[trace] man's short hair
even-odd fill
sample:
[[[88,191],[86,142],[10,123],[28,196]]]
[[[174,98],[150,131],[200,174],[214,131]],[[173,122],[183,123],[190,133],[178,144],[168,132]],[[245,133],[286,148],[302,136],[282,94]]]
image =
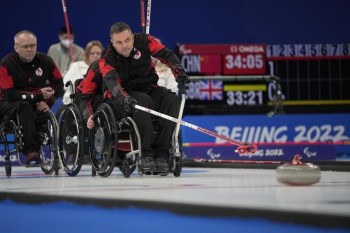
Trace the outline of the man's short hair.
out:
[[[59,32],[59,35],[67,34],[68,32],[67,27],[65,26],[61,28]],[[70,34],[74,34],[74,31],[72,27],[70,25],[69,30],[70,28]]]
[[[115,23],[111,26],[110,31],[110,36],[113,37],[111,36],[115,33],[120,33],[126,30],[130,31],[131,32],[130,26],[125,23],[121,22],[116,22],[118,23]]]

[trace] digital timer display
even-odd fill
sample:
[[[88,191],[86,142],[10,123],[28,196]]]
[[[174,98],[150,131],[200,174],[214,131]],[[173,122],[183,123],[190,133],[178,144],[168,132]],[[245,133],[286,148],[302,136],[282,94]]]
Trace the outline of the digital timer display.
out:
[[[261,45],[257,44],[258,45],[237,45],[231,47],[231,53],[224,55],[224,60],[223,75],[242,75],[261,74],[265,74],[266,70],[265,64],[266,62],[266,49],[265,45]]]
[[[265,62],[264,55],[262,54],[239,54],[235,55],[231,54],[227,54],[229,55],[225,55],[224,74],[264,74],[265,72]]]
[[[237,106],[249,106],[262,105],[266,102],[265,98],[267,97],[262,94],[267,91],[266,84],[232,84],[230,85],[225,85],[224,87],[224,91],[226,95],[226,104],[230,106],[236,105]]]
[[[261,106],[265,105],[268,101],[268,88],[266,82],[261,82],[255,81],[254,85],[252,82],[242,81],[232,81],[210,80],[200,80],[196,81],[192,81],[186,86],[186,90],[187,104],[205,103],[211,105],[241,106]]]
[[[186,72],[191,74],[214,75],[261,75],[266,74],[266,44],[224,44],[220,45],[206,44],[200,44],[196,45],[192,44],[184,44],[179,46],[179,54],[181,62]]]
[[[245,92],[240,91],[232,92],[234,91],[230,91],[226,93],[227,97],[226,103],[230,106],[235,105],[239,105],[237,106],[244,105],[252,106],[259,105],[263,105],[263,92],[261,91],[249,91],[245,93]]]

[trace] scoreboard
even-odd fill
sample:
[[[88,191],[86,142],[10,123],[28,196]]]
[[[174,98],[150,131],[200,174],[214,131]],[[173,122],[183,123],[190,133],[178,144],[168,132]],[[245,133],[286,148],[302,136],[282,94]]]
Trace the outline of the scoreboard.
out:
[[[331,44],[279,44],[275,45],[253,44],[182,44],[178,47],[180,59],[187,73],[192,77],[192,81],[187,87],[187,106],[194,108],[203,105],[207,107],[254,107],[271,106],[276,99],[276,93],[279,93],[279,98],[283,101],[283,105],[297,106],[304,105],[342,105],[349,108],[350,104],[350,93],[347,89],[350,85],[350,43],[333,43]]]
[[[293,44],[267,45],[267,55],[268,71],[271,75],[275,75],[281,78],[281,82],[282,88],[285,94],[285,99],[284,104],[287,105],[309,104],[350,105],[350,93],[347,89],[350,84],[350,57],[349,48],[350,44],[345,43],[339,44]]]
[[[215,45],[195,45],[179,45],[179,53],[181,57],[182,64],[188,73],[197,73],[209,75],[221,75],[262,74],[266,74],[266,46],[262,44],[249,44]]]
[[[270,60],[273,59],[281,60],[286,59],[290,60],[291,59],[299,60],[308,59],[345,59],[349,58],[350,53],[349,48],[349,44],[345,43],[340,44],[291,44],[269,45],[267,47],[267,56]]]

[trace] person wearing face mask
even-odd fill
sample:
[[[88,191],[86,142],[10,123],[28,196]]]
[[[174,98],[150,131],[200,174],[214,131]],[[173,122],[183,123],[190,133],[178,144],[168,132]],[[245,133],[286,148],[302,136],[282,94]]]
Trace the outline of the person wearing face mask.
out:
[[[47,55],[51,57],[57,65],[59,69],[63,76],[67,73],[68,70],[71,63],[78,61],[82,61],[84,58],[84,49],[78,45],[74,43],[74,32],[71,26],[70,28],[71,40],[70,42],[69,38],[67,28],[68,27],[63,27],[60,29],[59,36],[59,41],[61,42],[51,45],[49,48]],[[70,43],[72,44],[72,49],[74,60],[74,61],[71,60],[72,56],[70,48]]]

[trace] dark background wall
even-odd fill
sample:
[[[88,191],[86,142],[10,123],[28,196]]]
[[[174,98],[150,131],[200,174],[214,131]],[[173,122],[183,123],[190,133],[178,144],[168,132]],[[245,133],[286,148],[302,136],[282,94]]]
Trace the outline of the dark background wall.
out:
[[[248,43],[259,42],[268,44],[289,43],[338,43],[350,41],[350,0],[267,0],[263,1],[257,0],[178,0],[174,1],[166,0],[152,0],[151,34],[157,36],[170,48],[174,49],[177,43]],[[0,11],[0,56],[2,57],[13,50],[13,35],[21,29],[28,29],[37,34],[39,41],[39,50],[46,53],[49,45],[58,41],[58,30],[65,24],[62,7],[61,0],[14,0],[10,1],[2,1]],[[100,40],[107,46],[110,25],[118,21],[127,22],[135,32],[141,31],[140,18],[140,0],[134,0],[120,1],[116,0],[67,0],[69,20],[75,31],[77,43],[84,47],[89,40],[96,39]]]

